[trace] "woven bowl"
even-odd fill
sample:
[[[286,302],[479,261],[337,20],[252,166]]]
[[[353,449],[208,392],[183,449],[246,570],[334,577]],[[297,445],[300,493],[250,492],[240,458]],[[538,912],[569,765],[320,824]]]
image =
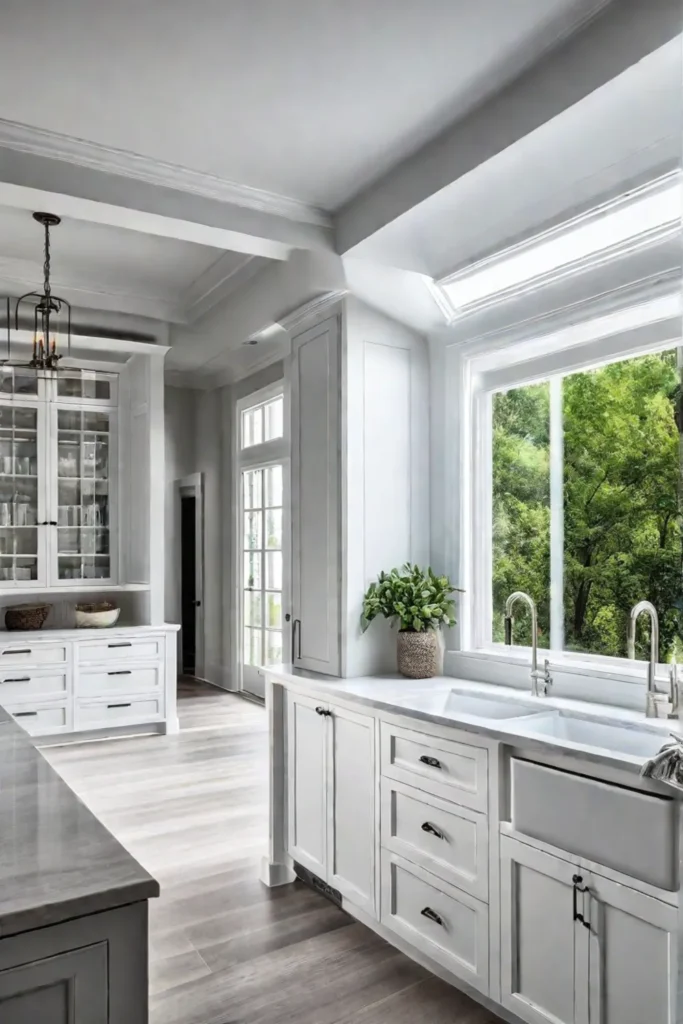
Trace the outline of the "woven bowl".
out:
[[[75,620],[77,628],[104,628],[112,626],[117,622],[121,609],[110,602],[100,602],[87,604],[77,604],[75,610]]]
[[[5,626],[8,631],[39,630],[43,627],[52,605],[42,604],[40,605],[23,605],[8,607],[5,611]]]

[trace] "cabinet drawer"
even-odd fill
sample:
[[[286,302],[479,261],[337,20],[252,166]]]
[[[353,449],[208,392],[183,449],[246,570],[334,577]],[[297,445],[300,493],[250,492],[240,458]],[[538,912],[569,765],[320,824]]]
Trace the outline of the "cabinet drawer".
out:
[[[487,750],[453,740],[439,738],[382,723],[381,730],[381,759],[383,776],[427,791],[464,806],[483,811],[487,809]]]
[[[164,653],[164,637],[133,637],[132,638],[120,637],[113,637],[109,640],[96,640],[79,642],[79,664],[102,664],[116,662],[162,660]]]
[[[68,655],[68,647],[64,644],[37,643],[33,645],[29,642],[18,642],[14,644],[3,644],[0,650],[0,673],[4,672],[7,667],[16,665],[29,666],[66,664]]]
[[[663,889],[674,890],[678,888],[678,806],[675,801],[517,759],[512,759],[512,826],[518,832],[547,843],[571,854],[586,858]]]
[[[51,706],[42,706],[34,705],[28,704],[4,704],[5,710],[11,714],[29,735],[38,735],[67,732],[67,709],[65,705]]]
[[[44,700],[65,697],[67,689],[67,678],[65,673],[50,673],[36,674],[25,670],[0,673],[0,701],[4,703],[8,701],[32,700],[38,697]]]
[[[484,814],[455,805],[402,784],[383,779],[381,794],[381,842],[385,848],[404,857],[459,888],[484,901],[488,901],[488,821]]]
[[[487,905],[445,883],[387,851],[382,851],[382,897],[381,920],[384,925],[398,934],[416,948],[482,992],[488,993],[488,964],[489,946]]]
[[[155,665],[147,668],[120,668],[104,669],[97,671],[86,671],[79,673],[77,680],[77,691],[79,696],[96,696],[119,693],[133,694],[138,693],[147,693],[151,694],[159,690],[161,682],[161,669]]]
[[[159,698],[148,698],[150,699],[117,700],[94,702],[79,701],[76,710],[76,729],[89,729],[115,727],[120,725],[158,721],[163,717],[163,701]]]

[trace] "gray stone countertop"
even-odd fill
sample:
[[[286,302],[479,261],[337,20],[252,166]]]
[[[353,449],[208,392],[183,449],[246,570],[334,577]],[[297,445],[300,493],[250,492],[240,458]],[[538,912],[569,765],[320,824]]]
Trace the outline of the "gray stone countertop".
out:
[[[123,847],[87,808],[45,759],[22,728],[0,706],[0,938],[158,896],[159,884]]]

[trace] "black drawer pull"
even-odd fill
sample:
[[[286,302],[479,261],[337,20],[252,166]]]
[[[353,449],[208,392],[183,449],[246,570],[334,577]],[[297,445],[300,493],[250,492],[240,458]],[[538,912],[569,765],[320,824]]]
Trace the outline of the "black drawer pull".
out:
[[[439,925],[443,927],[444,925],[443,919],[435,911],[428,907],[426,907],[421,911],[421,915]]]
[[[132,647],[132,642],[115,642],[108,644],[108,648],[117,648]]]
[[[20,683],[27,682],[31,681],[31,677],[12,677],[0,681],[0,682],[5,683]]]
[[[321,707],[316,707],[315,710],[318,715],[328,717],[332,716],[332,712],[328,709]]]
[[[131,707],[133,705],[130,703],[115,703],[109,704],[107,706],[108,709],[123,708]]]
[[[573,921],[579,921],[586,929],[591,930],[590,922],[586,920],[584,914],[578,911],[577,902],[578,893],[582,894],[582,902],[584,893],[590,892],[589,888],[583,885],[584,878],[580,875],[576,874],[572,876],[573,890]]]
[[[117,670],[113,671],[109,671],[107,674],[110,676],[117,676],[128,675],[132,674],[132,670]]]
[[[36,711],[27,711],[23,712],[14,712],[14,718],[25,717],[30,717],[37,716],[38,712]]]
[[[425,755],[421,755],[419,759],[421,763],[423,763],[431,767],[441,769],[442,765],[440,761],[433,757]]]
[[[421,826],[422,831],[426,833],[430,834],[441,840],[445,840],[445,836],[439,829],[434,826],[429,822],[424,822]]]
[[[32,653],[32,649],[9,649],[2,651],[2,655],[28,655]]]

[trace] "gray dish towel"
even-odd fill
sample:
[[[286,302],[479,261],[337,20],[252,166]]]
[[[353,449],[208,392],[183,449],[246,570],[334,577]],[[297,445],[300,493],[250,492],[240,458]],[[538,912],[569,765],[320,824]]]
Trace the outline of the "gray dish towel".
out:
[[[666,743],[658,753],[644,764],[640,772],[641,776],[648,777],[662,781],[675,788],[683,791],[683,739],[672,732],[672,741]]]

